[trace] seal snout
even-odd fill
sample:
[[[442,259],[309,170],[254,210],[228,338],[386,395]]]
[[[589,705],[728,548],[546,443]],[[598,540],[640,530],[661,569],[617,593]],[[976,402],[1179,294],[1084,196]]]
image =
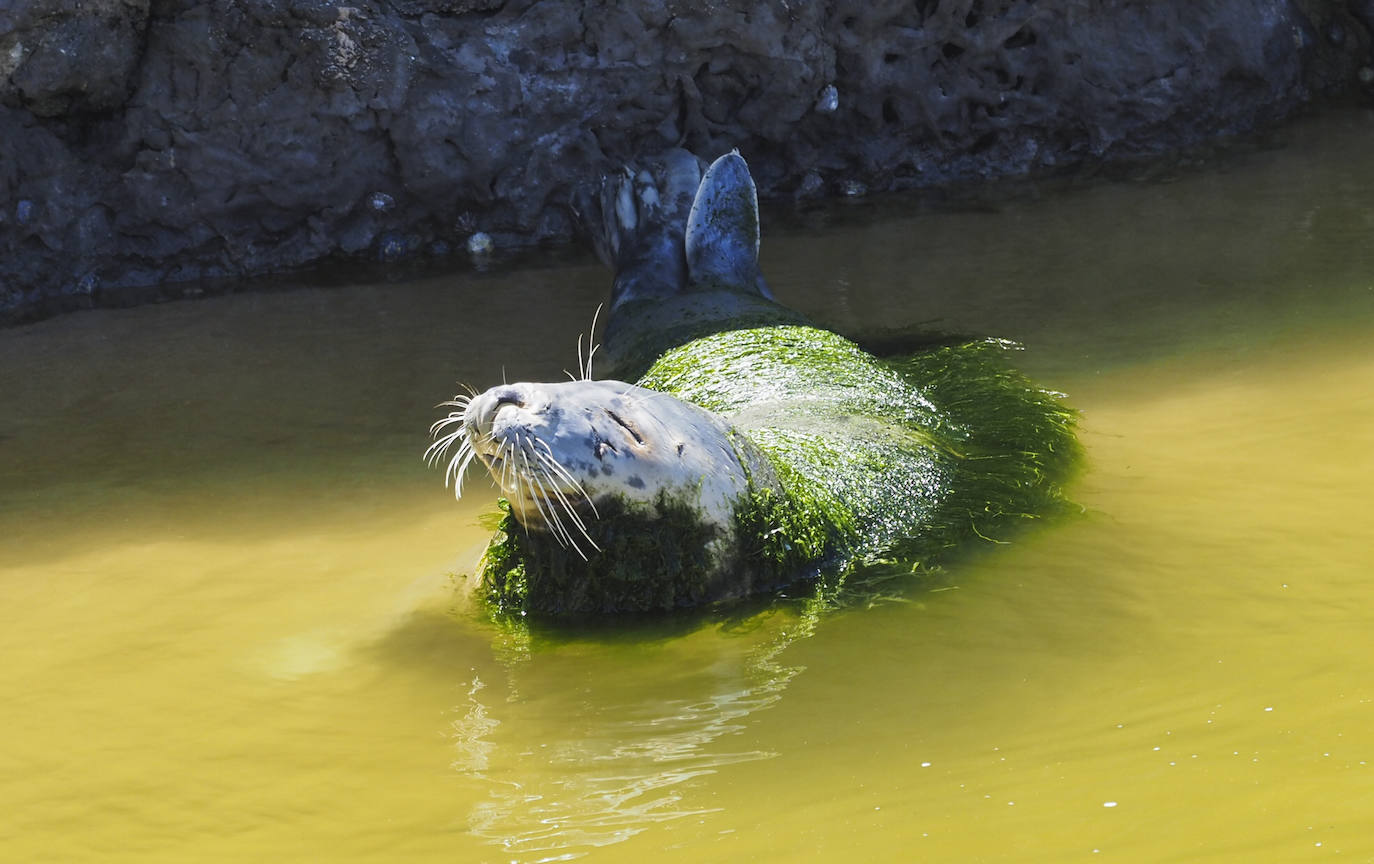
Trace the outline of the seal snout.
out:
[[[474,398],[467,408],[464,417],[464,425],[470,439],[480,453],[494,452],[507,432],[521,425],[521,418],[532,410],[533,396],[528,387],[520,385],[503,385],[491,389]]]

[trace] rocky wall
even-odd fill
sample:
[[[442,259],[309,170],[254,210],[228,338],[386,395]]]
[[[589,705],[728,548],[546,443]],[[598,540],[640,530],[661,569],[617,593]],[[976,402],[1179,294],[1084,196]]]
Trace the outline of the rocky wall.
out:
[[[1368,69],[1374,0],[839,0],[825,3],[788,0],[350,0],[350,6],[306,0],[11,0],[0,15],[0,322],[95,304],[126,302],[143,287],[256,275],[351,255],[386,261],[450,256],[481,231],[501,247],[572,238],[577,187],[637,153],[680,144],[707,156],[737,146],[749,160],[764,195],[803,197],[939,185],[1170,151],[1276,123],[1313,98],[1352,87]]]

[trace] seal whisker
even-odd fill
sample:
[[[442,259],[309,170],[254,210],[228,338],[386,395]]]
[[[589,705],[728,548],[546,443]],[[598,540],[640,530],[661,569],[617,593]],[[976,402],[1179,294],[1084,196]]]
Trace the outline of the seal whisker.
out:
[[[509,466],[517,497],[520,503],[520,523],[528,535],[528,512],[527,501],[532,502],[543,517],[544,512],[533,484],[524,439],[516,433],[510,448]],[[525,466],[523,473],[516,464],[514,458],[517,452]]]
[[[513,470],[513,460],[510,458],[511,454],[512,446],[509,441],[503,441],[499,447],[495,458],[501,462],[501,485],[503,489],[509,489],[514,485],[510,475]],[[516,489],[518,493],[518,487]]]
[[[587,557],[560,518],[554,506],[554,501],[548,494],[548,490],[537,476],[531,475],[529,479],[533,487],[538,487],[541,495],[550,508],[546,512],[540,507],[541,512],[545,517],[546,523],[560,544],[566,548],[570,547],[585,561]]]
[[[476,453],[469,440],[464,440],[455,456],[450,462],[445,474],[445,485],[448,486],[450,476],[454,481],[455,498],[461,498],[463,481],[467,468],[475,457]]]
[[[426,450],[425,457],[426,463],[432,467],[436,466],[444,457],[458,434],[454,434],[437,441]],[[463,445],[467,444],[465,439],[459,446],[459,451],[455,455],[455,459],[461,456]],[[445,479],[445,485],[448,486],[448,473],[446,470]]]
[[[470,384],[464,381],[455,382],[460,390],[465,391],[466,395],[459,393],[452,398],[455,400],[460,400],[469,401],[479,395],[479,391]],[[450,403],[439,403],[442,405]]]
[[[527,486],[528,497],[532,502],[546,525],[550,524],[549,518],[544,506],[545,501],[542,493],[537,494],[538,480],[531,468],[529,461],[527,448],[522,440],[519,449],[521,460],[524,465],[524,473],[517,478],[517,483],[523,480]]]
[[[573,506],[556,484],[552,483],[552,478],[548,478],[551,482],[551,486],[554,495],[571,522],[576,526],[579,532],[595,550],[600,551],[600,547],[590,536],[584,522],[576,512]],[[574,540],[573,548],[582,554]],[[585,553],[581,556],[586,560]]]
[[[542,452],[534,452],[545,473],[552,479],[556,479],[575,490],[580,494],[587,497],[575,478],[553,459]]]
[[[546,527],[559,543],[566,548],[571,546],[585,559],[581,552],[571,540],[571,536],[558,514],[553,508],[551,499],[544,497],[544,503],[550,505],[547,511],[540,510],[545,513]],[[532,486],[538,487],[542,496],[547,496],[547,492],[539,481],[532,479]]]
[[[540,480],[532,479],[533,484],[539,488],[543,499],[543,503],[548,505],[548,511],[545,515],[546,523],[560,544],[566,548],[571,548],[585,561],[586,557],[565,526],[554,508],[554,502],[548,495],[547,491]]]
[[[551,475],[551,479],[557,478],[561,480],[585,500],[595,518],[599,519],[600,515],[591,497],[576,479],[561,465],[551,457],[536,452],[536,456],[543,465],[546,473]]]
[[[602,307],[599,303],[593,316],[590,330],[587,334],[588,351],[584,361],[582,346],[583,334],[579,333],[576,344],[578,376],[574,377],[565,370],[570,379],[574,381],[591,381],[591,363],[599,344],[593,342],[598,317]]]
[[[600,312],[602,308],[602,304],[598,304],[594,312],[591,325],[588,334],[588,341],[589,349],[585,364],[582,380],[588,381],[592,380],[591,370],[593,357],[600,346],[592,341],[594,339],[595,331]],[[580,355],[580,335],[579,337],[579,357]]]
[[[451,442],[446,438],[434,442],[427,447],[422,456],[423,461],[432,467],[442,456],[446,448]]]
[[[586,371],[582,380],[589,381],[593,380],[592,377],[591,368],[592,360],[596,352],[600,347],[599,343],[591,347],[587,359]]]
[[[536,503],[545,521],[545,525],[557,541],[566,548],[571,545],[576,550],[576,544],[570,543],[570,536],[558,515],[552,508],[552,503],[542,482],[536,477],[530,476],[531,491],[537,488],[540,494],[536,498]],[[549,509],[545,510],[543,504],[550,504]],[[581,551],[577,550],[580,556]]]
[[[508,502],[513,495],[521,511],[521,518],[518,520],[528,534],[528,529],[524,511],[523,495],[518,483],[519,479],[519,473],[515,468],[513,457],[513,443],[507,439],[500,444],[493,458],[501,462],[500,478],[496,478],[498,486],[506,493]]]
[[[466,476],[467,470],[476,457],[476,450],[469,449],[461,464],[455,471],[455,497],[461,497],[463,483]]]
[[[510,465],[516,488],[518,505],[520,512],[520,521],[522,525],[527,525],[528,513],[526,505],[526,498],[534,500],[537,508],[539,506],[536,498],[533,494],[533,487],[529,490],[531,494],[527,494],[520,487],[522,480],[528,482],[529,468],[528,461],[522,441],[517,433],[511,448],[511,456]],[[515,467],[513,458],[517,451],[525,467],[524,473]]]
[[[545,463],[558,472],[587,502],[594,516],[599,519],[600,515],[591,497],[567,469],[558,462],[550,446],[541,439],[535,439],[547,450],[547,455],[537,454]]]
[[[553,525],[548,513],[545,510],[544,505],[540,497],[535,495],[530,495],[544,523],[549,529],[551,533],[554,533]],[[565,545],[560,537],[559,539],[555,532],[555,536],[559,541],[561,545]]]
[[[461,464],[457,456],[450,464],[449,469],[454,481],[454,492],[455,500],[461,499],[462,495],[462,488],[467,469],[475,457],[474,453],[469,451],[462,458]],[[447,485],[447,473],[446,475],[446,487]]]
[[[543,459],[542,454],[535,452],[536,459],[541,463],[539,466],[544,478],[549,481],[549,487],[569,518],[591,545],[600,552],[600,548],[593,539],[589,536],[586,525],[564,492],[557,480],[558,478],[549,471],[547,460]],[[574,486],[590,504],[590,499],[574,481]],[[553,465],[561,470],[561,466]]]
[[[436,421],[429,427],[429,433],[431,437],[435,436],[440,430],[454,422],[463,420],[461,415],[451,411],[447,416]]]
[[[525,474],[522,479],[529,483],[531,492],[538,490],[539,495],[531,495],[539,507],[539,496],[549,505],[547,512],[541,505],[539,509],[550,530],[563,546],[572,548],[584,560],[588,559],[557,512],[555,497],[564,502],[565,511],[584,536],[586,536],[585,527],[575,513],[567,509],[566,500],[553,483],[553,495],[549,494],[549,489],[530,465],[523,440],[520,446],[520,453],[525,465]],[[596,545],[588,535],[588,541]]]
[[[426,463],[432,467],[442,459],[455,440],[463,436],[462,430],[458,430],[437,440],[426,449],[422,457]]]
[[[434,436],[445,427],[454,423],[461,423],[464,419],[464,415],[459,413],[453,412],[446,417],[439,420],[430,426],[430,434],[432,438]]]

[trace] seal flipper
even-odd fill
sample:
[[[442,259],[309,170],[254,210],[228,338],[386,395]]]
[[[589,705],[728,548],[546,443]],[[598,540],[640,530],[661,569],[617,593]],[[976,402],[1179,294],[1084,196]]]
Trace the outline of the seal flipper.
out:
[[[761,275],[758,259],[760,240],[757,191],[745,161],[736,150],[715,160],[702,178],[687,220],[684,240],[687,271],[687,290],[695,291],[725,288],[758,294],[768,299],[773,299]]]
[[[601,219],[588,225],[597,254],[615,273],[611,297],[610,312],[633,300],[662,299],[682,293],[688,284],[684,244],[684,227],[701,181],[703,163],[690,153],[679,149],[667,151],[648,168],[625,167],[619,175],[604,179],[595,203]]]
[[[610,310],[603,333],[597,373],[634,381],[665,351],[704,335],[727,329],[806,323],[803,316],[774,302],[759,274],[757,195],[745,161],[735,152],[717,160],[702,178],[703,163],[688,152],[676,149],[655,158],[652,172],[630,168],[603,183],[587,212],[592,218],[584,222],[592,234],[601,234],[597,251],[615,270]]]

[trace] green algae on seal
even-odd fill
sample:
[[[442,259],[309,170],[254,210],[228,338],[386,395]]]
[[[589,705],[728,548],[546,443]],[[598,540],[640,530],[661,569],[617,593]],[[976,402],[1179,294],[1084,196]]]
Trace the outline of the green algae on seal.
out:
[[[675,150],[652,167],[606,182],[601,194],[598,250],[616,269],[604,354],[622,380],[508,384],[450,403],[453,411],[435,425],[430,457],[437,462],[456,444],[447,472],[461,495],[462,475],[472,460],[481,460],[502,490],[502,522],[482,564],[481,591],[497,609],[544,614],[668,610],[772,591],[879,559],[899,558],[913,567],[934,562],[970,540],[998,537],[1013,523],[1036,518],[1056,508],[1077,454],[1073,412],[1011,368],[1004,356],[1016,346],[995,339],[940,345],[899,360],[881,359],[773,301],[758,269],[758,211],[752,178],[738,153],[720,157],[703,175],[696,157]]]

